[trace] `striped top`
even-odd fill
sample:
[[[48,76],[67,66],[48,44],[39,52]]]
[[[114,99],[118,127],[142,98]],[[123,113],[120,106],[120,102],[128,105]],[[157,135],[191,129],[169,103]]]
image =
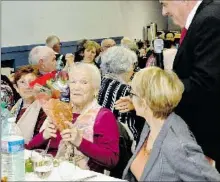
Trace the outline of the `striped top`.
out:
[[[121,113],[117,110],[114,109],[114,105],[117,100],[124,96],[128,96],[130,94],[131,88],[130,86],[122,83],[114,79],[102,77],[101,88],[98,97],[98,103],[103,107],[110,109],[114,114],[117,120],[118,121],[125,124],[127,126],[126,128],[130,130],[130,132],[133,136],[134,140],[138,140],[144,124],[143,119],[139,117],[137,117],[135,111],[133,111],[125,113]],[[141,121],[136,121],[138,120],[143,120]]]

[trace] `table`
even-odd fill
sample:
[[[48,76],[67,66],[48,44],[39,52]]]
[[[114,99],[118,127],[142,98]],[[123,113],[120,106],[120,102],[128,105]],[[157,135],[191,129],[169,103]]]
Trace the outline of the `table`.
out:
[[[54,167],[49,177],[45,179],[42,179],[38,177],[35,173],[26,173],[25,180],[26,181],[125,181],[120,179],[115,178],[99,173],[92,171],[87,170],[83,170],[71,163],[65,161],[65,165],[63,162],[62,166]],[[70,179],[64,179],[64,178],[61,173],[62,173],[61,171],[66,171],[67,169],[73,174],[74,178]],[[26,150],[25,153],[25,158],[27,159],[30,155],[31,152]],[[83,179],[91,176],[95,176],[96,177],[89,178],[86,180]],[[64,170],[63,169],[64,167]]]

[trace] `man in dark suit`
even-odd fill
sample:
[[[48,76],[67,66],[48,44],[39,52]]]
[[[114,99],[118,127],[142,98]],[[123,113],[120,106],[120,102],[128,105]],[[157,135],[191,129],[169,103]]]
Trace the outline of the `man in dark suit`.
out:
[[[216,166],[219,172],[220,170],[220,3],[212,0],[195,1],[171,0],[160,0],[163,7],[163,15],[171,17],[175,24],[179,25],[183,30],[181,37],[180,46],[174,61],[173,69],[184,83],[185,89],[182,99],[175,112],[184,119],[195,136],[197,141],[204,151],[205,155],[216,161]]]

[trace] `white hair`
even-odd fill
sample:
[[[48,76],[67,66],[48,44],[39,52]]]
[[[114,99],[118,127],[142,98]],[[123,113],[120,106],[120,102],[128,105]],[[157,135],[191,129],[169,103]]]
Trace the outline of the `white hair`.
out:
[[[137,51],[138,50],[138,46],[136,45],[135,41],[134,41],[127,37],[124,37],[121,41],[121,46],[122,46],[129,49],[133,51]]]
[[[48,56],[52,53],[54,53],[54,51],[50,48],[46,46],[37,46],[35,47],[30,51],[28,61],[29,59],[29,64],[34,65],[38,65],[40,60],[43,59],[41,60],[46,60]]]
[[[53,49],[54,45],[58,44],[59,42],[60,44],[60,39],[56,36],[54,35],[49,36],[46,40],[46,46],[47,46]]]
[[[101,43],[101,47],[107,46],[106,45],[106,43],[111,42],[112,44],[112,42],[116,44],[114,39],[108,38],[107,39],[103,39]]]
[[[93,88],[97,91],[99,91],[101,84],[101,75],[99,70],[95,65],[87,63],[79,62],[78,62],[74,63],[74,64],[70,66],[69,73],[72,74],[73,74],[73,73],[75,69],[77,70],[81,69],[85,70],[89,75],[90,73],[90,77],[92,81]]]
[[[109,73],[118,75],[124,73],[128,72],[137,60],[137,55],[132,51],[128,49],[121,46],[116,46],[109,48],[101,57],[102,62],[101,65],[101,69],[104,74]]]

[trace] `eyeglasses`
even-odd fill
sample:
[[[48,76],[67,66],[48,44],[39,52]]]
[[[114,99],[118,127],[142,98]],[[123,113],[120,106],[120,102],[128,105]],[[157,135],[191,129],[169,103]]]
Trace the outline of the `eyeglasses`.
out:
[[[137,97],[139,96],[131,92],[129,96],[131,99],[135,96]]]
[[[32,82],[28,81],[18,81],[17,84],[18,85],[22,87],[29,87],[29,84]]]

